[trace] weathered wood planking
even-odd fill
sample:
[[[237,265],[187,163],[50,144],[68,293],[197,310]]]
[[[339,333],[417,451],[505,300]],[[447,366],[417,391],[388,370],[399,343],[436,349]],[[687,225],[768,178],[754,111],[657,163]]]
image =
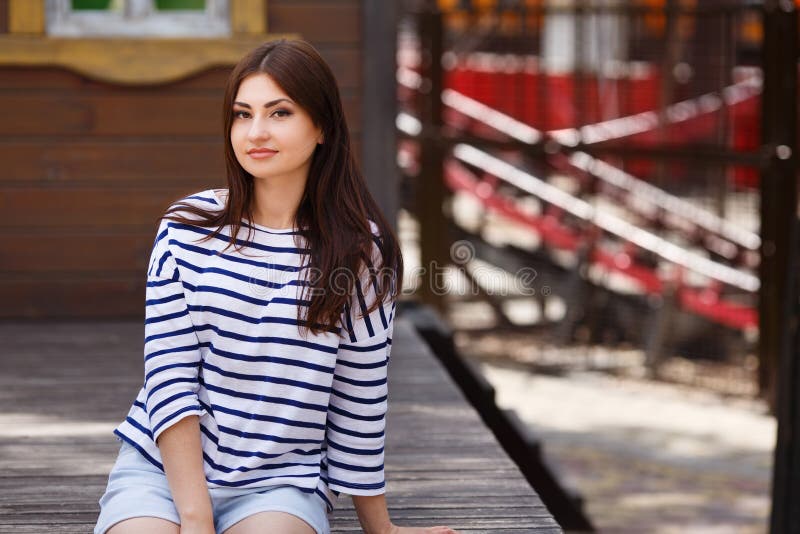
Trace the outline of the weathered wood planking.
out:
[[[151,249],[155,236],[155,231],[137,234],[116,232],[112,233],[104,232],[100,226],[97,230],[84,232],[65,232],[58,236],[53,235],[48,232],[36,233],[29,232],[0,235],[0,259],[6,271],[22,273],[90,273],[98,270],[111,271],[132,276],[143,276],[147,269]],[[86,258],[95,254],[99,260],[91,264],[86,263]],[[4,251],[14,251],[9,255]]]
[[[58,227],[61,232],[79,228],[83,230],[112,229],[119,232],[134,230],[152,233],[154,238],[158,226],[157,219],[172,202],[199,190],[198,186],[182,186],[145,189],[132,187],[102,188],[86,188],[78,189],[66,187],[36,188],[22,187],[4,190],[0,203],[3,215],[0,219],[0,228],[15,228],[21,230]]]
[[[7,33],[8,31],[8,0],[0,0],[0,34]]]
[[[22,68],[6,66],[0,68],[0,91],[25,89],[30,90],[45,90],[56,86],[63,90],[72,90],[91,91],[98,94],[102,93],[113,94],[118,90],[117,86],[87,78],[63,68],[30,67]],[[332,47],[314,43],[335,74],[340,89],[345,92],[350,92],[360,87],[362,78],[361,67],[361,52],[356,42],[349,46],[338,44]],[[152,86],[149,91],[168,94],[202,90],[220,91],[225,86],[231,67],[213,67],[202,73],[192,75],[174,84]],[[308,36],[300,34],[302,38],[308,40]]]
[[[0,394],[0,533],[82,533],[90,530],[98,512],[97,502],[105,487],[118,445],[110,430],[122,420],[142,381],[141,349],[143,328],[139,322],[75,323],[0,323],[1,365]],[[396,320],[390,371],[390,401],[386,446],[387,497],[394,521],[406,525],[448,524],[464,533],[557,533],[560,528],[429,350],[402,316]],[[343,496],[331,522],[334,533],[361,532],[350,499]]]
[[[130,318],[138,315],[142,316],[145,291],[145,277],[144,273],[133,276],[127,273],[119,273],[104,271],[81,273],[24,273],[4,272],[0,280],[0,318],[5,319],[22,317],[35,318],[43,317],[68,319],[76,317]]]
[[[102,187],[109,189],[120,187],[158,188],[166,183],[184,188],[197,189],[203,183],[224,184],[225,169],[222,155],[223,147],[221,135],[207,139],[131,139],[122,143],[108,139],[81,138],[76,137],[53,144],[44,144],[39,139],[14,139],[0,142],[0,161],[14,161],[13,173],[6,173],[1,180],[7,185],[43,188],[65,187]]]
[[[0,140],[0,161],[13,163],[13,173],[4,171],[1,181],[5,186],[47,188],[92,188],[101,187],[112,190],[119,187],[158,188],[166,184],[193,191],[206,187],[225,186],[222,134],[207,138],[179,139],[127,139],[122,141],[105,138],[72,137],[45,145],[41,139],[24,139]],[[356,155],[360,154],[360,138],[354,135],[353,144]]]
[[[360,47],[361,41],[361,8],[359,0],[313,0],[309,1],[285,0],[269,0],[268,7],[268,31],[276,33],[295,32],[320,48],[326,48],[332,46],[351,46]]]
[[[173,197],[224,184],[221,122],[223,89],[231,67],[215,67],[170,84],[135,87],[121,86],[89,79],[63,68],[0,66],[0,161],[4,162],[0,179],[0,232],[4,237],[0,244],[0,318],[138,317],[143,296],[141,258],[142,237],[155,232],[154,219]],[[361,107],[363,45],[360,0],[270,0],[267,14],[270,33],[293,33],[313,43],[332,68],[340,86],[357,158],[361,153],[362,112]],[[7,0],[0,0],[0,33],[7,31]],[[44,249],[52,243],[51,255]]]
[[[27,137],[78,136],[105,137],[147,137],[169,139],[176,137],[191,139],[199,136],[204,140],[210,136],[217,136],[222,127],[222,95],[215,92],[196,94],[172,94],[128,89],[115,94],[92,95],[82,91],[71,94],[63,92],[19,93],[4,94],[0,104],[0,112],[4,118],[0,125],[0,137],[22,138]],[[360,132],[361,112],[359,99],[351,94],[343,94],[342,99],[345,116],[356,132]]]

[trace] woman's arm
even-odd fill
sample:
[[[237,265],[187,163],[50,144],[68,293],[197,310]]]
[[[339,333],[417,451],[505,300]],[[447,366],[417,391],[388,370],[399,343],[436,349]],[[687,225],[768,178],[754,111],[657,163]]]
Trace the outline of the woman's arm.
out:
[[[384,465],[385,423],[388,395],[388,367],[396,304],[392,299],[385,299],[373,313],[367,313],[368,305],[376,299],[376,288],[370,279],[356,281],[355,288],[357,296],[346,309],[342,319],[344,340],[339,345],[326,431],[329,484],[332,489],[351,495],[364,534],[456,534],[447,527],[416,528],[396,526],[391,522],[384,494]]]
[[[384,495],[366,496],[359,496],[353,495],[352,498],[360,523],[365,534],[386,534],[390,533],[393,526],[390,519]]]
[[[404,527],[399,527],[391,523],[384,494],[372,496],[357,496],[353,495],[352,498],[360,523],[365,534],[456,534],[455,531],[445,526],[440,526],[424,528]]]
[[[214,533],[214,526],[212,508],[203,467],[202,448],[200,436],[199,418],[193,415],[182,419],[164,431],[160,436],[157,442],[173,499],[181,520],[181,532],[203,532]]]
[[[147,275],[145,317],[145,373],[146,409],[150,422],[150,433],[159,450],[173,499],[181,520],[181,533],[213,534],[214,530],[210,498],[204,472],[199,417],[204,411],[196,394],[199,388],[198,373],[200,362],[199,343],[189,313],[177,264],[168,245],[170,239],[168,221],[162,221],[155,241]]]

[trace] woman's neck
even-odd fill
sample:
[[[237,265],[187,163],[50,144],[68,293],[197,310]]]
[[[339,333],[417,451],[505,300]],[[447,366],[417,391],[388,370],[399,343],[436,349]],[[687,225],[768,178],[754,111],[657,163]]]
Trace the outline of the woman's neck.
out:
[[[252,208],[254,223],[271,228],[282,229],[293,228],[295,221],[295,216],[305,188],[305,180],[289,180],[255,179],[253,204]]]

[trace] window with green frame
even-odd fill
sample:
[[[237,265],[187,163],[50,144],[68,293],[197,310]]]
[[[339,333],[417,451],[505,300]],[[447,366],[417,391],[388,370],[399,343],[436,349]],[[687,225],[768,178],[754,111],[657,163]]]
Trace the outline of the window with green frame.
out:
[[[121,2],[110,0],[71,0],[71,9],[77,11],[81,10],[94,11],[121,10],[122,6]]]
[[[159,10],[167,11],[172,10],[205,10],[206,4],[205,0],[155,0],[155,7]]]
[[[61,37],[84,37],[91,36],[144,38],[153,37],[226,37],[231,35],[230,16],[230,0],[46,0],[46,30],[49,35]]]
[[[71,0],[71,9],[77,11],[121,11],[124,7],[124,0]],[[195,11],[203,11],[206,7],[206,0],[154,0],[153,4],[156,10],[163,11],[178,11],[182,10]]]

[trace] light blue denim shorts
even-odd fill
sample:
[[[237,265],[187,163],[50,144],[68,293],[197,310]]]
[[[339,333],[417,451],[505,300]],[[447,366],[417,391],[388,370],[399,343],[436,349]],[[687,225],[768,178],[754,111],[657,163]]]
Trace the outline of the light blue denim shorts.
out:
[[[117,522],[136,517],[157,517],[179,524],[179,516],[174,504],[165,474],[141,455],[137,449],[123,441],[116,461],[111,471],[106,491],[99,501],[101,509],[94,533],[103,534]],[[221,534],[236,523],[254,514],[269,511],[286,512],[298,517],[314,528],[317,534],[330,534],[326,503],[317,493],[306,493],[292,486],[277,487],[248,489],[240,488],[213,488],[209,491],[211,498],[216,532]]]

